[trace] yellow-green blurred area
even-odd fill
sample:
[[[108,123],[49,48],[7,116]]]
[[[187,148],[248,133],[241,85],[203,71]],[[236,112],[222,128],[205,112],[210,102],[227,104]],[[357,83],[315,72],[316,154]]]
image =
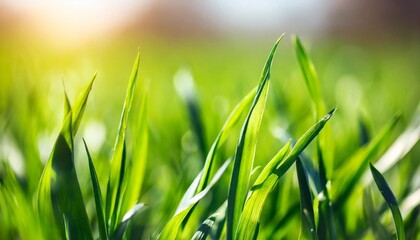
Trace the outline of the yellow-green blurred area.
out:
[[[397,113],[402,117],[390,143],[405,129],[420,101],[420,35],[418,24],[409,24],[417,18],[396,22],[399,14],[392,15],[391,6],[373,19],[359,17],[355,3],[352,12],[332,1],[309,1],[311,5],[292,7],[298,17],[277,17],[274,10],[264,16],[265,8],[255,3],[255,26],[251,27],[253,21],[234,25],[251,12],[254,5],[249,2],[248,10],[240,11],[231,6],[232,16],[240,16],[234,21],[220,13],[224,7],[220,1],[207,12],[197,2],[191,8],[184,4],[158,3],[133,4],[132,8],[116,8],[122,16],[126,10],[129,18],[123,21],[115,16],[116,27],[95,32],[95,27],[102,29],[102,25],[112,25],[113,17],[102,13],[77,20],[79,15],[68,12],[70,20],[60,25],[61,17],[56,19],[47,10],[10,3],[0,3],[0,159],[9,161],[24,183],[26,172],[31,171],[29,162],[46,162],[62,123],[65,91],[72,102],[94,73],[98,72],[87,106],[80,130],[75,140],[79,182],[86,195],[91,196],[86,157],[80,141],[83,136],[91,150],[101,184],[104,190],[114,143],[129,77],[137,51],[141,54],[137,90],[147,87],[148,97],[149,148],[143,202],[162,205],[162,221],[170,217],[187,187],[201,169],[203,162],[196,136],[194,134],[183,94],[187,94],[191,83],[181,80],[192,77],[202,122],[206,151],[210,147],[233,107],[258,83],[265,61],[274,42],[284,31],[287,35],[280,44],[273,63],[269,96],[258,141],[255,166],[264,164],[285,144],[282,135],[286,130],[294,138],[301,136],[315,121],[310,97],[290,39],[295,32],[300,36],[313,61],[319,76],[322,94],[328,109],[339,108],[330,123],[335,144],[335,165],[339,166],[362,145],[360,123],[366,124],[368,135],[373,136]],[[220,158],[232,157],[239,132],[239,127],[236,135],[232,135]],[[419,159],[420,149],[417,143],[407,158]],[[128,152],[133,138],[133,129],[128,127]],[[137,102],[132,109],[131,124],[135,123]],[[285,12],[283,5],[273,4],[280,14]],[[397,196],[405,188],[396,181]],[[218,24],[203,19],[219,18]],[[324,4],[329,4],[328,13],[324,13]],[[381,22],[390,14],[395,18]],[[275,23],[264,29],[270,19]],[[417,163],[412,166],[414,172],[419,167]],[[222,203],[224,194],[216,200]],[[314,18],[318,23],[311,22],[312,13]],[[49,10],[58,11],[57,5]],[[380,1],[370,1],[373,6]],[[313,149],[306,152],[311,157]],[[361,10],[365,3],[358,3]],[[34,187],[37,183],[25,183]],[[219,186],[222,192],[228,188]],[[77,6],[67,11],[78,10]]]

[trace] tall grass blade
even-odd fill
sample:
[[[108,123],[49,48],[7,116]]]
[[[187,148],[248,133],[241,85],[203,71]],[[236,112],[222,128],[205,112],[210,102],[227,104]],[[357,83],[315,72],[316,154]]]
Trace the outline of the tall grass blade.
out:
[[[255,155],[257,137],[266,103],[269,86],[270,70],[275,52],[280,41],[284,35],[282,35],[275,44],[266,62],[253,103],[241,130],[240,136],[235,153],[233,170],[229,190],[227,212],[227,239],[230,240],[234,239],[235,230],[244,206],[248,190],[249,179]]]
[[[289,153],[290,145],[288,144],[277,154],[263,170],[251,189],[250,195],[247,200],[239,222],[236,238],[239,239],[251,239],[256,236],[262,210],[270,192],[274,189],[279,179],[292,165],[300,154],[319,133],[332,116],[336,109],[333,109],[317,123],[308,130],[297,142],[293,148],[292,148]],[[276,166],[274,169],[269,166]],[[270,173],[267,177],[267,170]]]
[[[106,224],[104,213],[104,209],[102,199],[102,194],[100,186],[92,159],[86,143],[84,139],[83,140],[88,160],[91,179],[92,184],[93,188],[95,203],[97,220],[98,222],[98,226],[101,239],[108,239],[107,225]]]
[[[301,211],[301,236],[305,239],[318,239],[316,229],[313,207],[313,202],[311,194],[303,165],[299,157],[298,157],[296,161],[296,168],[298,179],[300,195]]]
[[[146,90],[143,90],[141,96],[140,102],[139,113],[138,117],[136,121],[136,134],[135,141],[133,147],[133,157],[127,170],[127,176],[124,180],[124,190],[122,196],[122,200],[120,214],[117,218],[118,220],[122,219],[123,215],[137,203],[140,196],[144,178],[145,174],[147,160],[148,136],[147,113],[148,108],[147,103],[147,94]]]
[[[60,133],[54,145],[52,152],[43,172],[39,183],[38,192],[38,208],[41,214],[46,216],[47,219],[54,215],[62,237],[66,236],[71,239],[93,239],[89,222],[74,165],[74,159],[73,138],[76,133],[81,120],[94,79],[95,75],[77,98],[73,108],[71,110],[67,95],[65,98],[65,111],[69,112],[65,119]]]
[[[115,143],[114,150],[111,160],[111,167],[110,171],[107,191],[106,196],[106,218],[109,224],[110,232],[114,230],[118,221],[117,217],[119,216],[120,206],[120,199],[117,195],[122,192],[122,187],[123,177],[125,170],[125,158],[124,154],[125,144],[126,130],[132,103],[134,95],[134,91],[137,78],[140,58],[140,54],[138,53],[129,79],[128,86],[120,121],[117,136]]]
[[[124,237],[129,226],[133,220],[134,219],[145,212],[148,207],[142,203],[139,203],[134,206],[123,216],[122,221],[122,222],[118,224],[116,229],[113,233],[111,239],[117,240],[126,239],[130,239],[128,238],[124,238]]]
[[[390,208],[392,213],[397,234],[397,239],[401,240],[405,240],[405,235],[404,222],[400,211],[398,205],[397,201],[392,191],[388,185],[385,179],[379,171],[370,163],[370,169],[376,184],[382,195]]]
[[[181,227],[182,223],[187,216],[194,207],[200,200],[206,196],[206,195],[218,181],[226,170],[230,163],[232,159],[229,159],[221,166],[205,189],[200,192],[194,196],[188,201],[188,205],[184,206],[184,208],[177,210],[178,213],[173,217],[171,218],[162,231],[157,239],[172,240],[177,239],[178,232]]]

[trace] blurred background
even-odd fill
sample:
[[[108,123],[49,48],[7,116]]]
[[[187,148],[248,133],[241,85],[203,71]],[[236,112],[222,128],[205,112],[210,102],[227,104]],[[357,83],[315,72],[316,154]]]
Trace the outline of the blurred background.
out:
[[[366,123],[368,132],[373,135],[398,112],[402,115],[399,133],[406,127],[420,100],[420,2],[413,0],[354,0],[238,1],[209,0],[203,1],[182,0],[178,1],[153,0],[137,1],[0,1],[0,158],[8,160],[23,179],[29,162],[46,162],[61,124],[64,88],[72,101],[93,74],[98,73],[76,144],[83,155],[80,138],[84,136],[91,147],[100,178],[105,180],[108,173],[108,161],[116,133],[127,82],[137,51],[141,54],[140,72],[141,86],[149,86],[149,121],[150,135],[148,173],[143,201],[161,203],[168,218],[183,192],[171,187],[175,181],[180,189],[185,189],[202,166],[200,151],[208,149],[234,105],[256,84],[270,49],[280,34],[286,33],[274,60],[271,92],[261,132],[261,145],[257,153],[257,162],[266,162],[277,150],[280,145],[279,136],[284,128],[298,138],[313,121],[310,99],[291,44],[291,36],[296,33],[308,49],[319,75],[327,108],[338,106],[338,112],[331,123],[336,140],[337,165],[361,145],[357,133],[361,118]],[[199,108],[203,142],[199,141],[185,105],[185,78]],[[79,181],[89,183],[87,168],[80,167]],[[226,157],[230,156],[237,139],[233,138],[226,148]],[[420,156],[419,144],[413,150],[413,156]],[[84,155],[80,156],[80,165],[87,164]]]

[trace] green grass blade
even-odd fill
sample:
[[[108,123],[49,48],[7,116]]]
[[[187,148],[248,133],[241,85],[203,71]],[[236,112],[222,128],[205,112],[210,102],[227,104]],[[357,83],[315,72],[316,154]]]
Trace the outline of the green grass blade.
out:
[[[53,212],[61,232],[61,236],[68,236],[69,239],[93,239],[87,214],[85,208],[82,195],[75,171],[74,162],[72,123],[72,113],[70,112],[56,141],[52,152],[42,175],[40,182],[38,196],[38,205],[42,213],[50,214],[52,212],[49,208],[53,207]]]
[[[209,180],[211,170],[217,153],[217,149],[222,145],[223,145],[232,131],[232,129],[236,124],[246,109],[250,107],[257,90],[257,87],[248,93],[235,107],[224,124],[216,139],[212,145],[207,156],[203,169],[203,175],[198,185],[195,193],[199,192],[205,188]]]
[[[379,171],[370,163],[370,169],[376,184],[382,195],[389,206],[391,210],[393,216],[394,222],[396,229],[397,235],[397,239],[401,240],[405,240],[405,235],[404,222],[400,211],[398,205],[397,201],[392,191],[388,185],[385,179]]]
[[[178,232],[184,220],[190,212],[193,207],[207,194],[218,181],[226,170],[232,160],[228,159],[219,169],[215,174],[213,178],[206,188],[194,196],[188,201],[188,205],[186,205],[183,209],[179,209],[177,214],[171,218],[162,231],[157,239],[172,240],[177,239]]]
[[[296,168],[298,179],[300,195],[301,211],[301,236],[305,239],[318,239],[316,229],[315,218],[314,220],[313,202],[305,172],[305,170],[299,157],[298,157],[296,161]]]
[[[313,126],[298,140],[293,149],[289,151],[290,145],[288,144],[277,154],[263,170],[258,178],[251,189],[250,195],[246,202],[244,209],[239,222],[236,238],[239,239],[252,239],[257,233],[257,228],[259,223],[262,210],[270,192],[274,189],[280,177],[289,169],[300,154],[319,133],[332,116],[335,110],[333,109],[317,123]],[[267,178],[267,169],[270,169],[270,173]],[[274,165],[278,167],[274,169],[270,168]],[[288,154],[285,156],[282,154]]]
[[[265,202],[269,194],[277,181],[277,176],[272,174],[279,164],[290,151],[291,149],[291,144],[289,141],[269,162],[264,168],[258,177],[251,189],[251,195],[246,202],[244,209],[238,224],[238,229],[236,233],[236,239],[250,239],[254,237],[257,233],[256,232],[257,225],[259,221],[260,215]]]
[[[130,164],[131,164],[129,168],[127,168],[127,176],[124,181],[124,191],[122,197],[121,209],[120,214],[117,219],[122,219],[122,214],[124,214],[136,204],[140,196],[141,191],[145,174],[147,158],[148,140],[147,109],[148,111],[147,102],[147,95],[146,90],[143,90],[140,101],[139,113],[138,117],[136,121],[137,127],[136,133],[135,142],[133,146],[133,158]]]
[[[104,209],[102,201],[102,194],[100,186],[92,159],[86,143],[84,139],[83,140],[89,164],[90,175],[93,188],[96,209],[96,213],[98,224],[99,231],[101,239],[108,239],[108,236],[107,227],[104,215]]]
[[[73,118],[72,123],[72,130],[75,135],[78,130],[86,105],[87,101],[95,79],[97,75],[97,73],[95,73],[91,78],[87,85],[85,87],[81,92],[76,99],[72,109]]]
[[[338,188],[334,191],[336,197],[335,207],[342,208],[349,195],[353,190],[362,176],[365,171],[367,170],[369,161],[374,157],[385,143],[392,131],[395,127],[400,117],[396,116],[390,120],[372,140],[369,144],[359,150],[339,169],[334,173],[336,174],[335,181],[340,183]]]
[[[294,36],[293,41],[295,48],[295,50],[299,65],[304,76],[305,82],[308,88],[311,97],[315,105],[316,111],[316,119],[318,119],[320,114],[325,111],[325,107],[322,99],[318,76],[314,66],[311,60],[305,50],[300,40],[297,36]]]
[[[227,212],[227,239],[230,240],[234,238],[235,231],[245,202],[248,190],[249,179],[255,155],[257,137],[266,103],[269,86],[270,70],[273,58],[278,45],[283,36],[283,34],[275,44],[266,62],[253,103],[242,128],[236,150],[234,160],[234,165],[229,190]]]
[[[117,216],[119,215],[120,207],[120,199],[117,195],[122,192],[122,185],[123,175],[125,171],[125,158],[124,153],[126,132],[128,121],[130,111],[133,100],[134,94],[134,90],[137,78],[140,58],[140,54],[138,53],[129,79],[128,86],[120,121],[117,136],[115,143],[114,150],[111,160],[111,167],[110,171],[107,191],[106,196],[106,218],[109,224],[110,229],[111,233],[115,228],[118,221]]]

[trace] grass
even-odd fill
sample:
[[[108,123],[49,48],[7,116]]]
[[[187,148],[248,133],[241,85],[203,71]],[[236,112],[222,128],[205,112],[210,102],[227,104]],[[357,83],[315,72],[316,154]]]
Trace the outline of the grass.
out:
[[[276,239],[285,238],[326,239],[349,238],[384,238],[413,239],[418,237],[420,200],[415,197],[419,187],[415,177],[420,168],[413,161],[418,155],[419,112],[410,107],[397,105],[397,111],[375,109],[371,114],[369,107],[391,106],[394,98],[383,98],[384,103],[360,104],[361,109],[352,108],[346,101],[346,93],[338,86],[329,88],[319,74],[304,45],[298,37],[293,37],[291,46],[285,45],[281,35],[270,52],[258,81],[234,84],[215,80],[208,91],[233,92],[232,97],[211,98],[199,81],[195,83],[191,71],[185,69],[175,75],[175,84],[179,96],[168,94],[168,88],[162,88],[162,95],[154,95],[164,84],[142,78],[142,57],[138,54],[132,68],[124,101],[113,102],[113,94],[121,89],[117,87],[100,96],[99,89],[106,89],[95,72],[72,104],[65,91],[63,107],[52,109],[43,106],[48,96],[41,97],[46,91],[42,82],[27,89],[22,98],[26,103],[19,105],[17,91],[23,82],[1,84],[10,91],[2,98],[0,127],[5,133],[1,140],[17,142],[16,147],[2,148],[4,161],[0,173],[0,239],[140,239]],[[97,118],[106,128],[106,138],[99,148],[93,148],[97,135],[90,139],[83,121],[91,121],[93,114],[102,112]],[[300,71],[282,75],[276,68],[275,59],[288,68],[277,49],[293,48],[297,61],[293,69],[300,67]],[[54,124],[62,125],[54,130],[55,140],[47,161],[43,163],[38,147],[40,134],[48,129],[55,129]],[[360,90],[368,102],[382,94],[373,92],[370,87],[349,79],[341,81],[353,95]],[[248,66],[239,60],[223,62],[240,66],[246,74],[239,77],[258,76],[248,72]],[[24,172],[14,166],[16,159],[10,149],[20,153]],[[208,79],[218,78],[216,70],[196,74]],[[7,66],[2,66],[1,74],[18,78]],[[122,106],[120,121],[110,120]],[[386,122],[376,117],[378,113],[388,113]],[[337,91],[337,103],[328,96]],[[184,110],[179,120],[174,113],[178,110]],[[379,171],[371,164],[370,168],[372,175],[368,174],[369,163],[377,164]],[[380,191],[368,191],[375,183]],[[397,103],[406,101],[396,94]],[[53,122],[62,113],[64,120]],[[390,207],[393,218],[389,216],[386,205]],[[171,65],[159,64],[161,69]],[[392,83],[384,81],[387,86],[392,87]],[[411,98],[419,102],[418,95]],[[53,117],[43,119],[44,114]]]

